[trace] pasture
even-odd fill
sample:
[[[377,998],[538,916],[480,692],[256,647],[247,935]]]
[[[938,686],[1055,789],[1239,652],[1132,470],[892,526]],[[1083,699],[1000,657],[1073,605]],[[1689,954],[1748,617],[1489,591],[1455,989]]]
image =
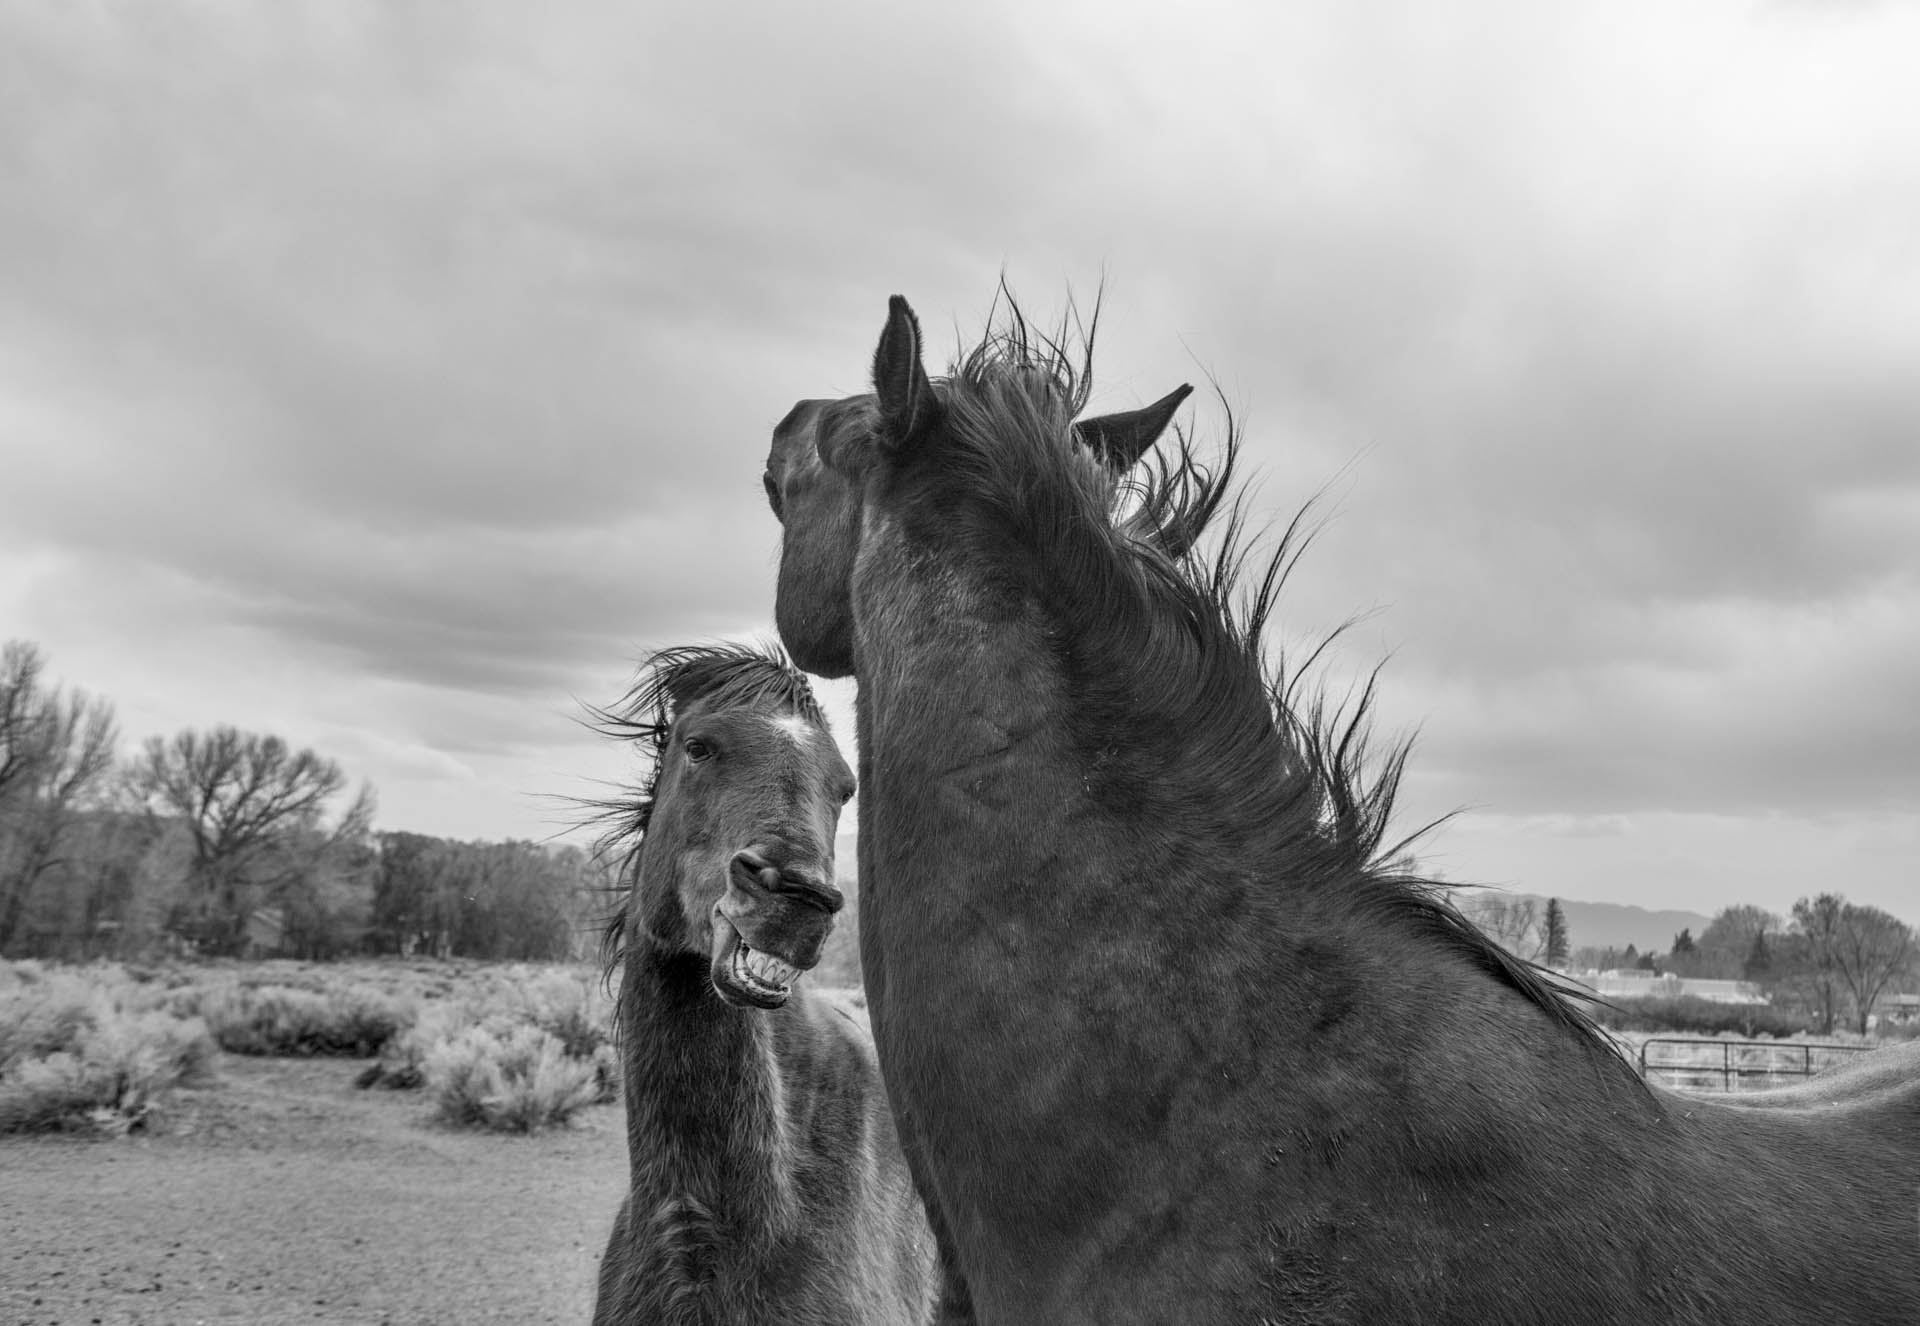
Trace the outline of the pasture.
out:
[[[278,1323],[581,1322],[590,1314],[599,1254],[627,1178],[621,1106],[611,1101],[578,1105],[564,1122],[517,1134],[451,1122],[431,1081],[413,1091],[356,1088],[371,1060],[325,1052],[314,1010],[384,1008],[398,1016],[385,1064],[404,1065],[406,1036],[437,1026],[467,1031],[604,1018],[596,971],[586,967],[506,967],[477,964],[362,963],[333,967],[277,962],[172,968],[132,975],[125,968],[53,969],[25,963],[0,970],[0,1023],[15,1032],[61,1025],[74,981],[92,987],[94,1020],[135,1009],[113,1027],[157,1028],[160,1005],[203,1008],[223,1040],[241,1045],[273,1028],[309,1036],[304,1055],[214,1052],[192,1072],[140,1102],[138,1114],[74,1115],[57,1131],[0,1134],[0,1321],[11,1323]],[[259,1014],[258,1026],[217,1026],[222,1012],[244,1006]],[[303,990],[310,1000],[244,1000],[245,992]],[[29,1007],[19,970],[54,996]],[[118,1046],[128,1064],[155,1061],[139,1047]]]
[[[77,1122],[63,1131],[0,1134],[0,1321],[35,1326],[101,1323],[283,1323],[584,1322],[590,1315],[601,1250],[627,1181],[622,1108],[616,1100],[584,1105],[561,1124],[513,1134],[448,1122],[430,1090],[363,1090],[354,1083],[374,1063],[403,1067],[432,1029],[545,1022],[587,1038],[587,1025],[608,1015],[594,968],[388,961],[333,965],[267,962],[148,970],[0,965],[0,1027],[16,1033],[29,1025],[17,1002],[20,970],[87,985],[97,998],[143,990],[151,1008],[167,1001],[214,1015],[267,1006],[239,992],[299,990],[368,1024],[398,1018],[381,1060],[317,1052],[329,1044],[318,1022],[300,1023],[283,997],[270,1018],[303,1054],[215,1051],[205,1069],[154,1095],[137,1121]],[[230,1044],[269,1047],[262,1027],[231,1024],[221,1034]],[[1630,1057],[1648,1033],[1617,1033]],[[1704,1045],[1693,1050],[1705,1067],[1721,1053]],[[1776,1041],[1786,1054],[1809,1037]]]
[[[326,1323],[411,1326],[450,1322],[579,1323],[588,1319],[600,1248],[626,1180],[619,1106],[593,1106],[565,1128],[522,1137],[465,1131],[436,1122],[418,1093],[356,1090],[358,1062],[227,1057],[210,1084],[180,1089],[152,1130],[124,1138],[15,1135],[0,1139],[0,1321],[38,1326]]]

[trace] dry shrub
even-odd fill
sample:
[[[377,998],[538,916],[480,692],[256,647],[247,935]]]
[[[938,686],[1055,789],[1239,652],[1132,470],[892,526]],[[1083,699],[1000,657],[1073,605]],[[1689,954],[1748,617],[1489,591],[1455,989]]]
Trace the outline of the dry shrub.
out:
[[[0,1074],[14,1061],[44,1057],[73,1048],[88,1029],[96,996],[102,985],[73,971],[48,970],[35,963],[0,964]]]
[[[218,1051],[204,1023],[146,1005],[146,992],[116,969],[13,971],[0,967],[0,1133],[84,1129],[121,1133],[143,1126],[165,1093],[178,1083],[209,1077]]]
[[[439,1117],[452,1124],[498,1131],[529,1132],[566,1123],[575,1113],[599,1100],[601,1089],[594,1062],[569,1056],[559,1038],[539,1028],[524,1025],[497,1032],[484,1026],[471,1026],[435,1046],[427,1057],[425,1074],[436,1095]]]
[[[570,1056],[586,1059],[611,1042],[612,1004],[597,975],[578,970],[517,965],[495,970],[470,998],[476,1024],[498,1019],[538,1027],[561,1040]]]
[[[356,1087],[398,1090],[415,1089],[425,1086],[427,1062],[436,1048],[475,1025],[470,1010],[459,1004],[445,1004],[424,1008],[410,1026],[389,1040],[382,1049],[378,1061],[356,1077]]]
[[[178,993],[174,1007],[196,1012],[205,1019],[221,1048],[240,1054],[293,1057],[372,1057],[414,1020],[410,1008],[378,990],[362,986],[317,991],[285,986],[258,986],[232,982]]]
[[[388,1042],[378,1062],[357,1080],[359,1086],[403,1089],[427,1085],[427,1065],[437,1052],[458,1042],[471,1043],[472,1033],[482,1033],[498,1046],[528,1044],[527,1033],[538,1032],[555,1041],[571,1064],[586,1066],[595,1084],[594,1104],[615,1100],[620,1090],[619,1059],[611,1040],[611,1005],[600,992],[597,979],[561,970],[541,970],[516,967],[490,976],[464,999],[426,1006],[412,1026]]]
[[[347,986],[338,990],[301,990],[293,986],[226,983],[183,990],[173,996],[173,1006],[202,1016],[222,1049],[237,1054],[280,1055],[305,1059],[326,1055],[368,1060],[413,1021],[413,1010],[370,986]]]
[[[1595,1021],[1614,1031],[1663,1032],[1704,1035],[1735,1034],[1748,1038],[1789,1036],[1809,1031],[1809,1020],[1803,1015],[1793,1014],[1765,1005],[1735,1005],[1712,1002],[1695,996],[1624,998],[1591,1006]]]

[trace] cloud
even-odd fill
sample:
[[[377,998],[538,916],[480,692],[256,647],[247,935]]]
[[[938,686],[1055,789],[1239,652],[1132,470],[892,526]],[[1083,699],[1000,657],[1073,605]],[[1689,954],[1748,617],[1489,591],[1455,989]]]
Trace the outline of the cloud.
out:
[[[1002,270],[1036,313],[1107,281],[1096,406],[1126,406],[1211,375],[1245,421],[1258,510],[1278,519],[1323,487],[1331,519],[1287,594],[1280,629],[1293,642],[1368,614],[1330,663],[1335,686],[1389,652],[1382,721],[1424,730],[1408,793],[1416,808],[1638,825],[1646,814],[1814,816],[1912,803],[1920,743],[1906,698],[1920,650],[1920,409],[1908,384],[1919,304],[1920,106],[1906,64],[1920,16],[1905,6],[1629,3],[1585,10],[1489,0],[1445,13],[1407,4],[980,7],[909,15],[875,4],[817,12],[327,4],[160,9],[14,8],[0,22],[0,610],[66,669],[156,728],[236,720],[306,732],[366,761],[391,816],[452,832],[523,822],[522,787],[606,758],[564,727],[572,696],[605,697],[645,647],[765,628],[776,534],[756,486],[770,428],[795,397],[860,391],[887,293],[911,296],[939,354],[976,334]]]

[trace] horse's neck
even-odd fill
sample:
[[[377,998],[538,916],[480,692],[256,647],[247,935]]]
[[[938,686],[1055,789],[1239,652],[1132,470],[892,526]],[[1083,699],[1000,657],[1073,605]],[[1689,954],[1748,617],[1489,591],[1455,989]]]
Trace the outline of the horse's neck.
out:
[[[691,1202],[731,1238],[784,1230],[795,1217],[792,1153],[782,1080],[769,1017],[727,1006],[711,989],[706,962],[691,955],[662,952],[642,936],[627,957],[622,993],[625,1083],[631,1168],[634,1191],[659,1204]]]
[[[964,570],[934,570],[896,580],[873,576],[857,610],[862,665],[856,706],[863,756],[871,739],[885,741],[884,796],[913,797],[921,788],[978,764],[982,779],[1011,770],[1025,777],[1044,776],[1062,763],[1059,757],[1070,717],[1059,679],[1050,664],[1046,626],[1032,613],[998,600],[972,583]],[[936,564],[909,557],[923,568]]]
[[[933,574],[867,581],[860,599],[861,688],[857,699],[863,769],[862,870],[875,883],[863,899],[863,930],[870,914],[879,922],[868,948],[880,962],[914,969],[902,991],[946,959],[953,935],[989,937],[1035,998],[1047,1000],[1070,964],[1078,976],[1111,991],[1163,986],[1169,998],[1245,1019],[1268,1045],[1312,1043],[1321,1063],[1332,1066],[1325,1028],[1340,1023],[1339,1045],[1388,1045],[1418,1056],[1426,1046],[1471,1040],[1500,1059],[1520,1060],[1541,1047],[1585,1051],[1521,995],[1482,970],[1470,955],[1421,930],[1408,905],[1355,905],[1358,895],[1388,888],[1365,879],[1304,878],[1266,831],[1274,814],[1301,815],[1300,807],[1271,811],[1261,822],[1206,821],[1214,806],[1183,818],[1102,797],[1099,770],[1076,731],[1075,699],[1058,671],[1059,642],[1045,621],[990,603],[961,569],[926,557],[900,557],[896,565],[937,568]],[[1029,1021],[1019,1039],[1038,1062],[1072,1049]],[[1128,751],[1129,731],[1118,731],[1098,761],[1150,761],[1153,752]],[[1017,1077],[1022,1070],[1002,1057],[979,1071]],[[1166,948],[1175,934],[1200,947],[1181,956]],[[888,1020],[890,992],[874,995],[877,1021]],[[988,967],[939,967],[964,980]]]
[[[1017,601],[967,565],[916,550],[895,550],[862,575],[855,594],[860,680],[857,702],[864,805],[882,813],[862,816],[863,852],[878,853],[880,866],[917,862],[909,886],[918,894],[949,893],[941,903],[977,913],[994,881],[972,871],[970,846],[991,838],[1002,875],[1011,881],[1021,861],[1069,851],[1089,875],[1136,864],[1140,846],[1175,853],[1184,834],[1218,866],[1231,849],[1199,827],[1166,819],[1142,827],[1139,815],[1105,802],[1104,771],[1088,766],[1074,693],[1059,669],[1060,631],[1033,601]],[[1117,730],[1104,754],[1123,766],[1144,753],[1143,767],[1157,756],[1133,749],[1139,729]],[[1011,905],[1046,904],[1045,893],[1016,882]],[[931,882],[944,873],[967,885],[956,894]]]

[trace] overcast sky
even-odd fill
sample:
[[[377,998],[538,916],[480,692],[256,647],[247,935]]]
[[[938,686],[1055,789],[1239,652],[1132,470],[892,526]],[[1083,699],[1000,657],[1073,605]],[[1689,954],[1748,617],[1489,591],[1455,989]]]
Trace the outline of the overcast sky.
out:
[[[1383,726],[1421,732],[1403,804],[1407,825],[1465,806],[1425,849],[1447,877],[1587,900],[1710,910],[1831,890],[1920,919],[1920,6],[1888,3],[1397,3],[856,6],[306,3],[0,4],[0,636],[37,641],[57,678],[113,698],[129,740],[226,722],[308,743],[378,789],[381,826],[463,837],[543,837],[627,762],[576,726],[576,699],[611,701],[648,647],[769,632],[777,531],[758,488],[770,428],[797,397],[859,392],[891,292],[914,301],[939,361],[979,331],[1001,272],[1038,314],[1106,285],[1095,407],[1126,408],[1211,376],[1245,422],[1258,511],[1278,519],[1321,489],[1329,521],[1282,605],[1281,644],[1367,614],[1329,664],[1337,686],[1385,656]],[[1199,400],[1200,437],[1219,435],[1218,405]]]

